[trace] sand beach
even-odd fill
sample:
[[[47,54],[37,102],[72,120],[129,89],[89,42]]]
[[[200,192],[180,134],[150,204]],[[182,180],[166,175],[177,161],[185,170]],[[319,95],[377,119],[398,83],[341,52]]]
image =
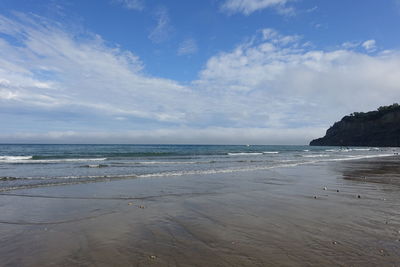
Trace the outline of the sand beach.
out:
[[[201,176],[157,177],[39,188],[2,192],[0,196],[0,250],[1,266],[396,266],[400,264],[400,196],[399,192],[400,170],[398,156],[385,158],[335,162],[325,162],[268,170]]]

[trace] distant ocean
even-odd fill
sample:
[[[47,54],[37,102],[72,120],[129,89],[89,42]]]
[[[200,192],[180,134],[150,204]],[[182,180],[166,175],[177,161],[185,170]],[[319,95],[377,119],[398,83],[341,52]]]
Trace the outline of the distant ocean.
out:
[[[208,175],[216,173],[247,172],[245,171],[269,169],[279,167],[287,167],[324,161],[339,161],[388,156],[398,153],[397,149],[391,148],[352,148],[293,146],[235,145],[35,145],[14,145],[2,144],[0,148],[0,191],[22,188],[31,188],[35,187],[111,180],[116,179],[127,179],[190,175]]]

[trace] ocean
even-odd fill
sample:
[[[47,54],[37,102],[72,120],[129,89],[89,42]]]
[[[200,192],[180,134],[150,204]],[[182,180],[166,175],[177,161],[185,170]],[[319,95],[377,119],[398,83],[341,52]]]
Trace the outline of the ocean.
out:
[[[394,148],[360,147],[348,147],[344,148],[332,147],[291,146],[267,145],[81,145],[1,144],[0,149],[0,191],[6,191],[17,189],[105,181],[110,181],[118,179],[136,179],[140,178],[191,175],[197,174],[206,175],[268,169],[280,167],[288,167],[325,161],[339,161],[388,156],[398,153],[398,149]]]

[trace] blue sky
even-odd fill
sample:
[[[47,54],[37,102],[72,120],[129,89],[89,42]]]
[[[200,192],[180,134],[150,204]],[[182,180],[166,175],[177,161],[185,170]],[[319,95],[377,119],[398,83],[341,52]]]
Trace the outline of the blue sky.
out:
[[[2,0],[0,6],[0,123],[5,126],[0,134],[0,142],[99,143],[217,143],[306,144],[311,139],[323,135],[326,128],[346,114],[356,111],[367,111],[382,105],[399,102],[400,94],[400,1],[347,0],[327,1],[297,0],[206,0],[202,1],[110,0],[61,1],[57,0]]]

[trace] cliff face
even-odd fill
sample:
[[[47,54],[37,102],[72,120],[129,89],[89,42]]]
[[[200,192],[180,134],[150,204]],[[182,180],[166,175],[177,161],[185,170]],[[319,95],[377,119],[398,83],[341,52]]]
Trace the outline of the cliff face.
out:
[[[394,104],[390,106],[380,107],[377,111],[373,111],[365,113],[354,113],[348,116],[345,116],[341,121],[337,122],[331,127],[327,131],[324,137],[311,141],[309,145],[316,146],[370,146],[391,147],[400,146],[400,105]]]

